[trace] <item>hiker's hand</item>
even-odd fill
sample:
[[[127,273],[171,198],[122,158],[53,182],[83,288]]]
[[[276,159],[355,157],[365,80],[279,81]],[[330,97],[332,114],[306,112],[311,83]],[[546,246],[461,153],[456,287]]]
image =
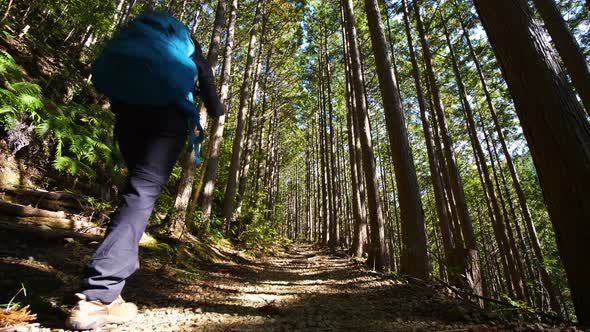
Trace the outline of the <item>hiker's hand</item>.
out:
[[[193,56],[193,60],[197,66],[198,72],[199,89],[200,95],[209,115],[213,117],[218,117],[224,114],[225,112],[224,108],[219,99],[215,85],[215,78],[211,66],[204,56],[200,44],[195,40],[193,40],[195,47],[195,52]]]
[[[217,94],[217,90],[215,84],[215,78],[211,67],[207,61],[200,63],[196,62],[198,69],[199,92],[203,102],[204,103],[209,115],[213,117],[218,117],[224,114],[224,108],[219,99]]]
[[[198,74],[199,78],[204,77],[213,79],[214,77],[212,69],[209,63],[203,54],[202,49],[199,43],[195,40],[193,40],[195,47],[195,51],[193,55],[193,60],[198,70]]]
[[[221,103],[217,94],[214,77],[213,77],[212,72],[210,77],[206,77],[199,75],[199,81],[200,95],[209,115],[213,117],[219,117],[225,113],[224,107]]]
[[[200,47],[196,42],[195,47],[195,52],[193,56],[193,60],[196,66],[197,66],[199,81],[201,84],[201,79],[204,78],[214,81],[214,75],[210,64],[204,57]]]
[[[193,57],[194,62],[198,65],[198,63],[203,63],[203,62],[207,63],[207,61],[203,53],[201,46],[197,41],[193,39],[193,42],[195,47],[195,51]]]

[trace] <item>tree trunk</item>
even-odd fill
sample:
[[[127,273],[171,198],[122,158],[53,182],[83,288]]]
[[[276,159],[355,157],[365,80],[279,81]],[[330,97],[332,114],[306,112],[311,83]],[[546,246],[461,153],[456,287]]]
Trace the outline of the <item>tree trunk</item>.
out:
[[[481,274],[479,266],[479,260],[472,222],[469,215],[463,187],[453,151],[453,141],[450,135],[446,118],[440,94],[440,90],[435,77],[433,66],[432,56],[429,43],[426,37],[419,9],[419,1],[415,0],[414,7],[418,32],[421,40],[423,56],[425,61],[432,98],[444,144],[444,153],[446,160],[446,168],[449,174],[450,187],[455,204],[457,215],[465,242],[465,251],[461,248],[456,248],[456,262],[464,266],[465,275],[469,287],[477,293],[481,292]]]
[[[516,109],[536,167],[557,239],[558,246],[568,278],[578,319],[581,324],[590,324],[590,267],[581,253],[586,252],[590,231],[587,222],[590,217],[590,127],[582,108],[561,72],[541,29],[534,20],[525,0],[474,0],[476,7],[502,69],[515,103]]]
[[[571,77],[573,83],[586,109],[587,114],[590,116],[590,68],[582,51],[579,45],[560,12],[554,0],[533,0],[533,1],[544,21],[546,27]]]
[[[117,3],[114,12],[112,28],[115,29],[119,27],[119,23],[121,19],[124,14],[123,10],[126,9],[125,2],[126,4],[126,0],[120,0],[115,3]]]
[[[328,151],[329,155],[330,171],[329,181],[331,182],[331,187],[330,196],[331,200],[330,204],[332,208],[330,218],[329,239],[329,243],[330,248],[335,249],[339,242],[339,230],[336,203],[337,193],[336,195],[337,185],[336,181],[337,177],[336,161],[335,158],[334,125],[333,123],[334,113],[332,99],[332,84],[331,71],[328,47],[328,34],[324,25],[324,49],[326,84],[327,90],[328,118],[329,132],[328,143],[329,147]]]
[[[545,261],[534,224],[531,215],[524,192],[517,173],[499,122],[497,114],[486,80],[480,61],[475,52],[467,30],[463,21],[459,20],[462,28],[463,34],[469,48],[470,54],[476,66],[486,99],[487,105],[490,111],[494,125],[495,130],[498,136],[502,149],[512,180],[517,196],[524,222],[531,240],[531,244],[537,263],[537,267],[541,276],[542,282],[548,292],[551,309],[558,314],[561,313],[561,307],[558,299],[559,295],[557,290],[545,267]]]
[[[525,239],[517,217],[515,208],[507,182],[505,174],[497,149],[495,142],[491,137],[491,147],[490,158],[492,162],[492,169],[497,165],[496,181],[498,190],[498,195],[501,201],[504,200],[505,210],[507,217],[509,212],[510,218],[506,217],[507,223],[511,228],[509,218],[513,221],[518,241],[514,241],[517,254],[523,253],[522,257],[521,272],[523,277],[525,294],[530,298],[530,303],[534,306],[541,307],[541,301],[536,301],[540,298],[542,291],[537,292],[539,296],[534,297],[534,294],[530,293],[531,283],[527,282],[527,275],[532,280],[541,282],[533,270],[533,265],[530,257]],[[487,138],[489,136],[480,114],[480,127]]]
[[[9,14],[12,7],[13,0],[9,0],[6,8],[1,20],[0,21],[5,21]]]
[[[117,27],[118,27],[125,23],[129,18],[131,11],[137,0],[130,0],[127,6],[126,7],[125,11],[118,22],[117,23]]]
[[[369,218],[370,226],[371,224],[369,263],[375,270],[381,270],[389,265],[387,261],[386,248],[384,236],[384,221],[378,184],[372,143],[366,102],[365,98],[363,74],[362,74],[360,57],[355,26],[355,20],[353,10],[352,0],[342,0],[342,5],[344,10],[347,34],[350,48],[350,57],[351,63],[354,93],[356,100],[356,110],[355,115],[359,124],[359,134],[362,145],[362,157],[364,169],[364,174],[367,187],[367,195]]]
[[[322,184],[321,200],[322,204],[321,235],[321,244],[325,246],[328,244],[329,236],[330,214],[330,190],[328,158],[326,144],[325,102],[323,76],[323,63],[320,52],[318,56],[318,76],[319,80],[318,85],[318,112],[319,121],[318,144],[320,156],[320,176]]]
[[[385,220],[385,237],[388,250],[388,254],[390,258],[390,268],[394,271],[399,271],[397,260],[393,257],[397,257],[399,251],[394,244],[398,242],[393,240],[395,236],[392,224],[393,224],[389,207],[390,201],[386,198],[389,196],[389,192],[387,184],[388,180],[388,172],[385,171],[385,159],[383,149],[380,144],[382,140],[376,139],[376,149],[378,154],[379,164],[379,171],[382,177],[381,185],[382,193],[384,200],[383,208]],[[387,140],[382,144],[390,144]]]
[[[311,241],[311,236],[310,232],[312,219],[313,219],[311,202],[312,202],[311,168],[311,139],[309,133],[310,124],[308,120],[306,123],[305,138],[305,194],[305,208],[306,206],[305,215],[305,226],[306,224],[305,239],[307,241]]]
[[[191,31],[192,34],[195,35],[197,31],[199,24],[200,15],[202,10],[202,4],[199,2],[197,5],[197,7],[193,14],[193,25]]]
[[[188,0],[183,0],[181,4],[180,13],[178,16],[178,19],[182,22],[184,18],[186,12],[186,8]]]
[[[402,231],[401,272],[421,279],[427,279],[429,275],[429,268],[424,220],[424,216],[414,163],[409,141],[399,93],[397,88],[396,79],[393,73],[388,53],[384,31],[377,0],[365,0],[365,6],[372,43],[373,52],[375,56],[377,72],[384,107],[385,121],[389,138],[395,171],[395,175],[399,196]]]
[[[246,120],[247,102],[250,92],[251,80],[253,73],[253,67],[256,50],[258,28],[262,15],[259,14],[261,0],[257,2],[253,25],[250,31],[250,38],[248,51],[244,73],[243,81],[240,94],[240,99],[237,116],[237,122],[234,139],[232,147],[232,152],[228,180],[222,205],[221,215],[226,233],[228,232],[232,217],[237,186],[237,181],[240,163],[240,154],[242,146],[244,129]]]
[[[261,38],[258,49],[258,57],[254,73],[253,84],[253,90],[251,96],[248,117],[250,119],[246,135],[246,142],[243,155],[239,181],[238,192],[236,200],[236,210],[241,211],[241,206],[246,190],[252,150],[253,138],[254,140],[253,134],[255,127],[262,126],[262,123],[259,124],[266,109],[266,105],[264,105],[258,113],[256,109],[258,102],[258,93],[260,85],[260,77],[261,63],[263,56],[263,48],[265,44],[265,39],[267,19],[263,18],[261,34]],[[272,53],[272,46],[268,51],[266,57],[265,76],[265,85],[269,76],[270,68],[270,61]]]
[[[453,248],[456,247],[462,248],[464,244],[463,237],[461,233],[458,218],[457,210],[450,183],[450,178],[446,163],[444,161],[444,156],[442,150],[442,145],[439,133],[438,124],[439,123],[436,114],[433,99],[433,95],[431,91],[431,87],[427,74],[425,78],[427,89],[429,92],[429,103],[431,111],[430,114],[432,121],[433,136],[434,142],[434,154],[439,162],[438,166],[441,172],[441,177],[443,184],[443,193],[445,196],[446,208],[449,213],[449,224],[451,231]],[[462,269],[458,269],[457,272],[462,273]]]
[[[314,148],[313,148],[315,159],[315,175],[317,189],[316,192],[316,204],[315,239],[317,243],[321,243],[321,232],[320,228],[321,226],[324,213],[322,206],[322,199],[323,195],[322,190],[321,163],[321,158],[319,148],[319,135],[318,131],[319,123],[319,112],[318,116],[314,123],[313,129],[314,137]]]
[[[420,112],[421,121],[426,143],[426,147],[429,163],[435,199],[436,208],[445,256],[445,263],[449,266],[451,261],[450,260],[453,248],[450,227],[450,218],[441,177],[441,171],[439,167],[440,162],[434,152],[434,144],[429,120],[426,113],[426,106],[421,79],[420,69],[419,69],[414,48],[406,0],[402,0],[402,4],[403,16],[410,57],[412,64],[412,73],[414,80]]]
[[[213,192],[216,184],[219,165],[220,150],[225,124],[225,119],[230,109],[225,105],[229,94],[229,87],[231,76],[232,60],[237,8],[238,0],[232,0],[230,17],[227,32],[226,43],[224,53],[224,60],[222,68],[220,96],[220,101],[226,110],[226,114],[214,119],[209,140],[208,156],[203,183],[202,201],[201,205],[202,209],[202,216],[204,220],[209,220],[211,213],[213,198]]]
[[[477,135],[475,122],[471,105],[468,99],[466,91],[452,44],[450,40],[450,36],[444,18],[442,19],[445,37],[450,54],[451,61],[456,80],[470,138],[473,149],[481,166],[485,189],[489,198],[497,225],[500,227],[500,234],[503,238],[502,240],[509,244],[509,248],[500,248],[504,253],[509,263],[508,267],[513,281],[513,285],[517,295],[520,300],[526,300],[524,279],[522,275],[523,268],[516,269],[523,266],[520,258],[520,254],[516,249],[510,229],[506,233],[505,226],[509,228],[509,221],[506,215],[502,213],[499,202],[496,194],[483,149]],[[492,160],[492,167],[495,171],[493,160]],[[504,235],[508,233],[508,238]],[[490,158],[494,158],[491,154]]]
[[[345,73],[346,94],[347,104],[347,123],[350,167],[352,187],[352,198],[354,221],[352,241],[350,252],[353,257],[362,257],[367,239],[366,228],[367,222],[364,201],[364,181],[361,176],[362,168],[359,155],[361,150],[360,143],[353,118],[355,103],[354,92],[352,88],[349,50],[349,46],[346,36],[343,9],[341,9],[341,22],[342,28],[341,33],[344,53],[343,57]]]
[[[347,84],[348,96],[349,101],[347,118],[347,122],[350,164],[352,187],[352,198],[354,221],[354,227],[353,240],[351,248],[351,252],[354,257],[362,257],[364,251],[364,247],[367,239],[366,228],[367,223],[364,205],[364,199],[361,193],[362,179],[360,179],[360,171],[358,167],[357,156],[361,148],[357,145],[357,134],[354,129],[352,115],[354,111],[350,99],[352,99],[352,91],[350,91],[350,84]]]

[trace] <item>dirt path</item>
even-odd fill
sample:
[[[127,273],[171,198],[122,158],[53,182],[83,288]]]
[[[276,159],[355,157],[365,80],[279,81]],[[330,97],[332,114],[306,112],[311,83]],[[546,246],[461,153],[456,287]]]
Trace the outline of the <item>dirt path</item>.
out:
[[[126,299],[137,303],[141,312],[136,320],[124,326],[103,328],[102,331],[420,331],[424,330],[455,331],[513,330],[521,325],[502,322],[494,315],[448,298],[441,292],[421,286],[405,284],[388,277],[362,269],[359,264],[343,256],[332,255],[307,243],[292,246],[273,257],[254,259],[235,253],[231,259],[222,263],[191,265],[189,256],[178,262],[183,268],[174,268],[170,260],[163,262],[161,253],[142,248],[142,269],[130,280],[123,295]],[[0,300],[24,282],[29,290],[29,301],[34,312],[38,314],[40,324],[22,331],[61,331],[66,306],[77,286],[82,264],[96,245],[71,241],[64,243],[38,240],[32,243],[14,236],[0,236],[0,288],[8,290]],[[543,330],[549,326],[527,324],[528,330]]]

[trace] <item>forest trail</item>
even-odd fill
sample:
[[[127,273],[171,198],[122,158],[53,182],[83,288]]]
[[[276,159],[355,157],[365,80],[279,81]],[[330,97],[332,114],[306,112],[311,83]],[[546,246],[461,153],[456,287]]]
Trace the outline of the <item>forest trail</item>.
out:
[[[310,244],[294,244],[276,252],[272,257],[254,258],[233,250],[223,262],[190,264],[188,257],[167,260],[155,249],[141,248],[142,268],[128,283],[123,295],[128,300],[137,303],[140,309],[140,316],[128,325],[105,327],[101,331],[376,331],[470,331],[513,330],[518,326],[502,321],[493,313],[487,313],[472,306],[449,298],[439,289],[404,283],[390,277],[362,269],[362,265],[341,254],[334,254]],[[23,282],[28,290],[27,302],[38,316],[38,324],[17,331],[62,331],[67,303],[77,286],[82,265],[98,243],[82,239],[61,241],[39,238],[35,241],[3,231],[0,235],[0,285],[2,289],[17,290]],[[11,295],[3,292],[1,300]],[[522,325],[527,331],[530,326]]]
[[[141,252],[142,270],[130,280],[123,297],[140,305],[139,320],[117,330],[176,331],[183,330],[513,330],[544,318],[577,322],[590,328],[590,267],[587,256],[590,236],[590,39],[590,0],[564,1],[540,0],[363,0],[214,0],[23,1],[0,0],[0,297],[0,326],[13,324],[3,318],[19,311],[9,304],[12,297],[38,315],[39,329],[60,328],[73,301],[83,267],[98,244],[104,228],[126,193],[147,204],[127,204],[132,209],[154,205],[148,234],[191,234],[201,239],[184,247],[170,238],[146,243]],[[182,95],[163,93],[177,89],[191,60],[179,54],[163,58],[129,51],[135,41],[150,49],[164,43],[191,45],[188,35],[206,49],[206,61],[198,55],[198,102],[206,136],[199,156],[206,162],[196,167],[186,149],[172,166],[186,128],[166,115],[174,108],[186,108],[190,83]],[[414,282],[418,279],[440,281],[486,297],[492,314],[453,297],[447,287]],[[284,246],[287,241],[328,239],[357,258],[303,244]],[[159,171],[158,186],[149,185],[141,166],[151,156]],[[179,20],[168,30],[165,23],[153,25],[161,14],[138,15],[152,10],[168,13]],[[131,83],[110,96],[101,94],[100,82]],[[238,248],[262,248],[267,257],[250,257],[228,245],[232,240]],[[123,44],[124,35],[135,36],[135,23],[152,31]],[[144,77],[159,72],[173,75],[153,86]],[[374,273],[369,269],[407,274],[416,280]],[[120,56],[139,65],[119,71]],[[100,78],[100,62],[113,77]],[[224,108],[226,116],[216,118],[211,110]],[[124,121],[126,110],[143,112]],[[109,97],[122,105],[110,108]],[[167,107],[154,106],[166,98]]]

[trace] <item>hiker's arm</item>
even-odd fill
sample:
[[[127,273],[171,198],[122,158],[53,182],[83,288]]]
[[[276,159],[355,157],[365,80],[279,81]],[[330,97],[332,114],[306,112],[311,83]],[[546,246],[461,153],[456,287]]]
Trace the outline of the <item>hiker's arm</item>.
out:
[[[194,41],[195,45],[195,54],[193,58],[198,70],[198,75],[200,95],[209,115],[213,117],[219,117],[225,113],[224,108],[220,101],[215,84],[215,78],[211,67],[207,60],[203,56],[201,48],[198,42]]]

